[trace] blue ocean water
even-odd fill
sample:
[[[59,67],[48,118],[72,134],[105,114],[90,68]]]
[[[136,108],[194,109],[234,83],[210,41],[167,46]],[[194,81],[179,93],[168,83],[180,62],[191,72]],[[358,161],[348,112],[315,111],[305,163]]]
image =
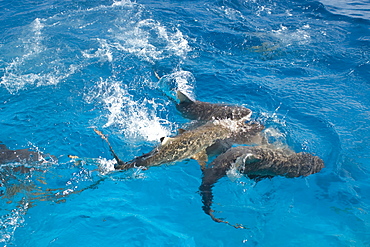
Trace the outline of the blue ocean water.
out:
[[[370,2],[365,0],[345,1],[324,0],[318,1],[301,0],[147,1],[24,0],[20,1],[0,1],[0,115],[1,141],[13,150],[27,148],[54,155],[58,160],[36,164],[26,164],[30,171],[23,173],[11,168],[20,167],[17,163],[1,165],[0,244],[6,246],[370,246],[370,25]],[[115,150],[124,161],[151,150],[162,137],[176,134],[178,129],[190,122],[175,110],[174,91],[179,88],[196,99],[209,102],[243,105],[253,110],[252,118],[266,125],[265,133],[279,145],[287,145],[297,152],[305,151],[322,157],[326,167],[319,173],[303,178],[278,177],[256,181],[240,176],[222,178],[214,187],[214,214],[234,224],[242,224],[248,229],[236,229],[226,224],[216,223],[202,211],[202,201],[198,191],[202,175],[196,160],[188,160],[145,170],[135,169],[124,172],[112,172],[113,159],[106,144],[91,129],[95,127],[107,134]],[[76,155],[82,159],[70,159],[66,155]],[[163,77],[159,82],[154,72]]]

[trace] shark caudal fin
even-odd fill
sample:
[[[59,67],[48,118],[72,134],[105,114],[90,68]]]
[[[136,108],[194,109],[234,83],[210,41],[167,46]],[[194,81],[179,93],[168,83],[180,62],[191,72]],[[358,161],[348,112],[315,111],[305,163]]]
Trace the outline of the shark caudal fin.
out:
[[[193,102],[190,98],[180,91],[179,90],[175,93],[177,93],[177,97],[181,104],[182,103],[191,103]]]
[[[214,211],[211,207],[211,206],[213,202],[213,194],[211,190],[212,190],[213,185],[202,184],[200,187],[200,193],[202,196],[203,205],[202,208],[205,213],[210,216],[212,220],[218,223],[224,223],[235,228],[240,229],[247,229],[247,228],[240,224],[232,224],[225,220],[217,217],[213,214],[215,212]]]
[[[116,170],[123,170],[127,165],[127,163],[122,161],[116,154],[113,149],[107,137],[100,131],[96,129],[94,129],[94,132],[97,134],[107,143],[112,154],[117,163],[117,165],[115,167]]]

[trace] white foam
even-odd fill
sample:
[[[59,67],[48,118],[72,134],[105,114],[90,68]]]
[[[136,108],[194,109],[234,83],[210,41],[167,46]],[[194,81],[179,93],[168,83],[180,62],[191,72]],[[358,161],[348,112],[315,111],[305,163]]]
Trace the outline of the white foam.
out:
[[[273,144],[275,148],[279,149],[283,149],[287,147],[286,140],[286,135],[278,130],[278,129],[271,127],[269,127],[264,130],[263,134],[266,139],[267,141],[268,139],[269,144]]]
[[[95,58],[99,58],[99,62],[103,62],[105,61],[112,62],[113,60],[113,55],[111,49],[111,45],[109,44],[108,43],[106,39],[102,39],[98,38],[96,39],[100,45],[100,47],[92,53],[89,52],[93,50],[94,49],[91,49],[87,51],[82,51],[82,55],[86,58],[90,59]]]
[[[134,1],[126,0],[120,0],[118,1],[114,0],[112,4],[110,5],[101,5],[87,9],[85,10],[90,12],[94,11],[98,11],[112,9],[126,7],[131,8],[138,4]],[[83,10],[76,10],[79,11],[85,11]]]
[[[158,141],[161,137],[170,135],[170,130],[166,129],[165,125],[171,125],[168,121],[160,118],[156,116],[156,112],[145,108],[146,103],[152,104],[153,106],[157,103],[144,99],[144,101],[140,104],[132,102],[129,106],[126,113],[123,114],[126,121],[119,123],[124,129],[125,135],[129,138],[135,138],[142,137],[149,141]]]
[[[283,25],[280,25],[280,29],[272,31],[272,36],[279,39],[281,43],[285,46],[296,45],[305,45],[310,43],[311,41],[311,37],[308,31],[311,27],[307,24],[308,25],[303,25],[302,27],[295,30],[291,30],[287,27]]]
[[[150,12],[142,5],[138,4],[134,1],[122,0],[116,0],[110,5],[102,5],[88,9],[80,9],[59,13],[46,19],[37,18],[28,26],[23,27],[24,33],[10,42],[2,44],[0,48],[8,57],[4,56],[1,62],[5,65],[2,69],[3,73],[0,79],[0,86],[4,86],[10,93],[14,93],[28,86],[39,86],[56,85],[77,71],[96,62],[105,62],[114,63],[115,55],[124,60],[127,57],[134,56],[140,60],[155,63],[156,61],[174,57],[180,61],[185,59],[191,48],[188,43],[187,39],[177,27],[169,26],[151,18]],[[78,35],[80,44],[70,44],[69,36]],[[111,14],[105,18],[107,11]],[[95,37],[88,40],[89,36]],[[79,46],[84,48],[79,50]]]
[[[161,60],[172,56],[176,56],[181,58],[185,58],[187,54],[191,49],[184,35],[177,29],[170,31],[163,25],[159,22],[152,19],[136,20],[127,23],[127,20],[121,20],[116,29],[110,29],[110,31],[114,36],[115,41],[114,44],[117,50],[124,51],[134,55],[143,60],[152,63],[158,60]]]
[[[113,159],[109,160],[104,158],[100,158],[98,159],[99,167],[99,172],[101,175],[105,175],[113,171],[115,171],[114,165],[116,164],[116,160]]]
[[[213,7],[210,7],[210,10],[215,12],[232,21],[245,21],[246,19],[240,11],[226,6],[215,7],[211,6]]]
[[[283,117],[281,117],[277,114],[280,109],[281,105],[281,102],[280,105],[276,108],[274,112],[262,112],[260,117],[259,120],[263,122],[270,121],[271,121],[278,124],[282,126],[286,126],[286,122],[285,120],[286,116],[289,112],[289,110],[287,111]]]
[[[109,80],[102,80],[93,88],[89,94],[85,97],[86,101],[90,103],[97,99],[102,102],[107,112],[106,116],[107,120],[103,127],[117,126],[122,131],[126,138],[133,139],[143,139],[147,141],[158,141],[161,137],[170,135],[170,132],[172,125],[168,120],[158,117],[156,113],[166,111],[165,107],[161,103],[154,100],[149,100],[143,97],[141,100],[135,101],[131,95],[122,86],[120,82],[108,79]]]
[[[27,73],[23,74],[22,67],[26,62],[34,57],[40,53],[45,49],[41,42],[43,38],[42,35],[42,30],[44,26],[39,18],[36,18],[30,25],[30,34],[20,40],[21,44],[22,45],[18,45],[23,48],[24,54],[20,56],[13,59],[5,68],[5,72],[1,79],[0,84],[4,85],[7,90],[12,93],[17,91],[21,88],[26,84],[32,84],[36,81],[41,79],[37,74],[31,73]]]
[[[243,176],[240,172],[239,169],[243,166],[245,162],[245,158],[243,157],[238,157],[235,162],[236,163],[232,163],[231,168],[228,170],[227,170],[226,174],[231,181],[234,182],[238,179],[242,177]]]
[[[14,235],[14,233],[18,227],[22,226],[24,222],[24,216],[27,212],[29,207],[30,207],[29,202],[28,202],[23,198],[16,207],[7,214],[0,217],[0,225],[2,226],[0,230],[0,243],[9,243]]]
[[[4,73],[0,80],[0,85],[2,85],[11,93],[15,93],[20,90],[29,85],[40,86],[55,85],[72,74],[76,72],[80,65],[76,65],[72,64],[68,65],[59,58],[58,49],[52,48],[47,48],[43,43],[45,38],[43,32],[46,26],[43,19],[36,18],[26,29],[29,29],[26,34],[17,41],[4,48],[5,49],[16,49],[15,53],[20,54],[7,63],[5,62],[6,66],[4,69]]]
[[[135,4],[129,0],[121,0],[119,1],[114,1],[112,5],[112,7],[123,6],[129,6],[133,4]]]
[[[261,16],[261,14],[268,14],[268,15],[272,14],[272,9],[269,7],[261,5],[259,5],[257,10],[256,13],[257,16]]]

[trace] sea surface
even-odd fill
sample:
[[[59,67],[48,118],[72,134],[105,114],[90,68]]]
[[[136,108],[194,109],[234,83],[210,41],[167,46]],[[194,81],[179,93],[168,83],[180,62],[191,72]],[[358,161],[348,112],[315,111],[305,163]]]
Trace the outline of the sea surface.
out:
[[[18,163],[2,164],[0,168],[0,246],[40,247],[47,246],[316,246],[370,246],[370,0],[320,0],[224,0],[172,1],[44,0],[0,1],[0,141],[12,150],[29,148],[56,157],[40,163]],[[202,174],[197,161],[187,160],[143,170],[139,168],[117,173],[113,168],[114,160],[107,145],[92,129],[97,128],[107,135],[119,157],[125,162],[153,149],[161,137],[176,135],[177,130],[191,123],[175,109],[175,90],[182,90],[194,99],[215,103],[224,103],[249,107],[253,112],[251,118],[265,125],[264,133],[275,145],[287,146],[297,152],[308,152],[323,159],[326,167],[317,174],[296,178],[275,177],[258,181],[234,173],[221,179],[214,186],[214,215],[233,224],[242,224],[246,229],[237,229],[229,225],[215,222],[203,212],[199,190]],[[79,156],[71,159],[68,155]]]

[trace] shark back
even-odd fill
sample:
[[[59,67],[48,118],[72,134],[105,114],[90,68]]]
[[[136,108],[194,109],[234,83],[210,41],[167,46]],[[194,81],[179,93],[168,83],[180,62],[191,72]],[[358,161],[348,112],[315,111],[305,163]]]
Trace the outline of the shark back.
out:
[[[190,158],[199,159],[202,155],[206,155],[206,148],[214,144],[218,139],[227,139],[230,135],[230,131],[228,127],[213,123],[208,123],[192,130],[186,131],[174,137],[164,138],[162,144],[158,146],[152,151],[134,159],[131,163],[137,166],[154,166]]]
[[[198,101],[194,101],[180,91],[177,91],[177,97],[180,102],[176,106],[177,110],[182,113],[182,115],[186,118],[193,120],[205,121],[227,119],[234,120],[247,119],[251,116],[252,112],[251,110],[245,107],[241,106],[237,106],[222,104],[215,104],[206,102]]]
[[[20,162],[18,163],[27,162],[31,162],[40,161],[43,157],[40,153],[32,151],[30,151],[27,149],[10,150],[4,144],[0,144],[0,164],[4,164],[14,162]]]

